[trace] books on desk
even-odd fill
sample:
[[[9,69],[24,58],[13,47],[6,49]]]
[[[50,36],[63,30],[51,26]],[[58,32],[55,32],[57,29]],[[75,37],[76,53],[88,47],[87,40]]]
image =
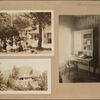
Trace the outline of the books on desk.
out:
[[[89,61],[93,59],[92,56],[83,55],[83,54],[79,56],[77,55],[72,55],[71,58],[76,60],[80,60]]]

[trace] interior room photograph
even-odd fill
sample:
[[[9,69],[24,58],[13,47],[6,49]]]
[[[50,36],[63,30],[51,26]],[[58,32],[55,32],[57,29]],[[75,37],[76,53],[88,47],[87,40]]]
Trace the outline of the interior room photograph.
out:
[[[75,83],[100,82],[100,15],[59,15],[59,83]]]

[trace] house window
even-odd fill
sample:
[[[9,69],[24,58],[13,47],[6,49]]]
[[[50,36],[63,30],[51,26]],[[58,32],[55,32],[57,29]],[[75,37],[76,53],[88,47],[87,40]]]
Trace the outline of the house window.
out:
[[[48,44],[51,44],[52,42],[52,40],[50,39],[48,39]]]
[[[47,43],[50,44],[52,43],[51,37],[51,33],[47,33]]]
[[[46,33],[44,33],[44,38],[46,38]]]

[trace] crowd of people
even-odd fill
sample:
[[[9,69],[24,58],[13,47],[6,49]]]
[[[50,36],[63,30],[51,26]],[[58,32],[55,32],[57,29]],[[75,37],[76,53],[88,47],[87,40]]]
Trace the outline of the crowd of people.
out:
[[[2,41],[2,43],[0,45],[0,52],[20,52],[25,50],[29,48],[28,42],[21,41],[17,41],[5,40],[7,41]]]
[[[16,52],[19,51],[17,52],[23,51],[23,47],[21,42],[13,42],[13,45],[11,45],[10,41],[9,43],[8,41],[7,46],[6,48],[7,52],[12,51],[12,52]]]

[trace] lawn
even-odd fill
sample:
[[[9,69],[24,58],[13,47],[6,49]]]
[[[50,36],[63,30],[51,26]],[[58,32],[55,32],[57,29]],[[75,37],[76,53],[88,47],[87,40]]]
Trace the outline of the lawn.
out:
[[[46,49],[42,50],[38,50],[34,48],[35,49],[30,49],[26,51],[16,52],[0,52],[0,54],[51,54],[52,52],[52,50],[48,50]]]

